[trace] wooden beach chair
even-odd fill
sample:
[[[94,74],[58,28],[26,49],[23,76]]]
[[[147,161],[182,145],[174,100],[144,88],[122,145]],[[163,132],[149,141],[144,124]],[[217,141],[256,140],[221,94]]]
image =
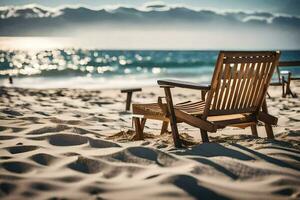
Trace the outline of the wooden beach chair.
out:
[[[277,124],[277,118],[268,114],[268,111],[265,99],[266,93],[272,77],[273,72],[278,64],[280,53],[273,51],[220,51],[210,85],[204,85],[186,82],[170,80],[157,80],[160,87],[164,89],[166,103],[162,103],[162,97],[159,97],[157,103],[147,104],[133,104],[133,122],[135,126],[136,135],[136,139],[143,139],[143,131],[146,119],[153,119],[163,121],[161,132],[166,132],[169,122],[171,126],[174,143],[176,147],[181,147],[181,141],[178,133],[177,124],[183,122],[192,126],[199,128],[203,142],[209,142],[208,132],[215,132],[219,129],[229,126],[233,126],[243,128],[250,126],[253,135],[257,137],[257,125],[258,121],[264,122],[267,135],[268,138],[274,138],[273,131],[271,125]],[[196,102],[189,101],[173,105],[171,89],[175,87],[193,89],[202,91],[202,99]]]

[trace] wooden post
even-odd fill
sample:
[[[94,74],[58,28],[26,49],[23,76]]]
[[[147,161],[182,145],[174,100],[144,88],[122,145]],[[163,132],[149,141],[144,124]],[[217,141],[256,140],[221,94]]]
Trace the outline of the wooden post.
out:
[[[9,75],[9,83],[12,84],[13,84],[13,79],[11,75]]]
[[[170,87],[165,87],[164,85],[165,96],[166,94],[166,99],[168,110],[168,115],[170,119],[170,124],[171,126],[173,139],[175,147],[180,148],[182,147],[181,141],[180,140],[177,126],[177,122],[174,110],[172,98],[171,94]]]
[[[265,123],[265,128],[267,135],[268,138],[270,139],[274,139],[274,135],[272,127],[270,124]],[[268,113],[267,104],[266,105],[266,100],[264,99],[262,106],[262,111],[266,113]]]
[[[126,104],[126,108],[125,106],[126,111],[129,111],[130,110],[130,106],[132,97],[132,92],[131,91],[127,93]]]

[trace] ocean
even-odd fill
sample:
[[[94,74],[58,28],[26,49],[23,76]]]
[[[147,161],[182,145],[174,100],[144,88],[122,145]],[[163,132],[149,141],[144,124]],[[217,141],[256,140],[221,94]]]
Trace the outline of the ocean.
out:
[[[8,74],[12,75],[14,80],[14,86],[19,87],[42,88],[79,88],[102,89],[121,88],[136,87],[155,86],[157,80],[167,78],[198,82],[209,82],[213,71],[218,51],[208,51],[184,50],[180,51],[162,50],[107,50],[66,48],[62,49],[37,50],[33,51],[29,50],[0,50],[0,85],[8,85]],[[281,61],[288,60],[300,60],[300,51],[282,51]],[[300,76],[300,67],[283,68],[292,72],[294,76]]]

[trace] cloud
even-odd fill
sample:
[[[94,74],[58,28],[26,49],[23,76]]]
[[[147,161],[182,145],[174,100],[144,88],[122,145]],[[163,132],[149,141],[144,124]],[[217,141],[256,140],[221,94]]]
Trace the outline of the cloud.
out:
[[[0,7],[0,35],[10,36],[17,35],[52,35],[71,34],[80,30],[87,32],[96,29],[106,29],[110,28],[114,29],[131,28],[139,29],[174,30],[186,29],[190,30],[197,29],[213,29],[214,27],[226,29],[234,27],[236,29],[254,28],[267,29],[287,29],[300,30],[300,18],[295,16],[281,15],[277,15],[266,12],[217,12],[213,10],[196,10],[182,5],[172,6],[168,6],[161,2],[144,5],[146,9],[140,9],[129,7],[120,7],[112,9],[93,9],[81,6],[67,6],[56,8],[49,8],[36,5],[31,5],[16,7]],[[74,31],[69,32],[63,31],[67,28]]]

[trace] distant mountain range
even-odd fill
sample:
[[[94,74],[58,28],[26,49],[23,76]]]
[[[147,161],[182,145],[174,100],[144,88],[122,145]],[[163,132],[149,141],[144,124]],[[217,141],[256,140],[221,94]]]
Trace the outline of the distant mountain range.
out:
[[[120,7],[110,10],[102,9],[96,10],[85,7],[64,7],[57,9],[41,7],[43,6],[36,6],[11,7],[0,7],[0,36],[21,36],[28,35],[32,36],[73,35],[69,30],[77,30],[89,28],[98,28],[96,29],[107,28],[134,27],[138,29],[139,27],[155,29],[184,28],[195,28],[199,29],[207,27],[215,27],[224,26],[225,28],[248,27],[266,27],[278,29],[292,29],[300,32],[300,18],[297,16],[279,15],[266,12],[218,12],[210,10],[195,10],[185,7],[168,7],[164,5],[151,5],[142,10],[134,8]]]

